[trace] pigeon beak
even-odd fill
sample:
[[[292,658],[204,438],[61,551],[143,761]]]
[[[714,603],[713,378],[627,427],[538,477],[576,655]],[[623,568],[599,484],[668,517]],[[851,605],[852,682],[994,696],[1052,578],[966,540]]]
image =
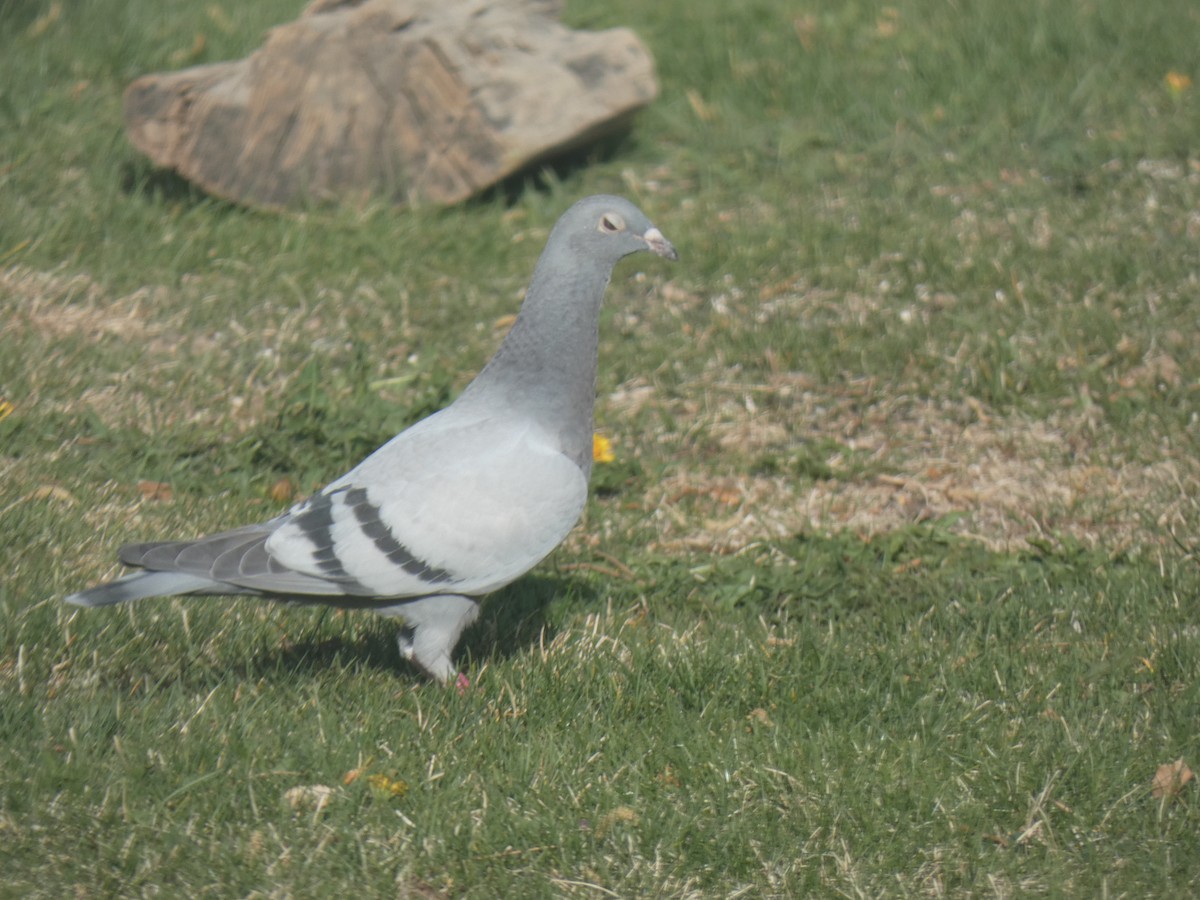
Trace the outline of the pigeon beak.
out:
[[[662,234],[657,228],[651,227],[642,236],[651,251],[660,256],[676,262],[679,258],[678,253],[672,244]]]

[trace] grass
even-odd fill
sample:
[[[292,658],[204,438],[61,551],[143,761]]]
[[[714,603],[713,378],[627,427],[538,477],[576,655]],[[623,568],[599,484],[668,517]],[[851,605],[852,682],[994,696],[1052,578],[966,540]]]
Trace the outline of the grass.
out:
[[[6,896],[301,896],[345,891],[398,896],[1180,896],[1198,891],[1196,782],[1158,796],[1151,781],[1163,763],[1197,764],[1200,477],[1196,300],[1200,228],[1199,88],[1194,51],[1200,16],[1191,3],[1117,4],[780,3],[568,4],[576,27],[634,26],[656,55],[663,92],[616,151],[452,210],[318,209],[276,217],[220,203],[145,164],[122,137],[120,91],[138,74],[246,55],[297,5],[37,4],[0,1],[0,308],[0,522],[8,549],[0,592],[0,857]],[[617,270],[603,320],[597,427],[614,442],[583,524],[543,567],[490,600],[460,650],[475,687],[463,696],[430,688],[398,661],[392,627],[367,615],[176,599],[79,614],[58,605],[61,595],[115,573],[115,547],[151,536],[205,532],[272,514],[456,394],[496,346],[550,225],[573,198],[601,190],[634,196],[683,253],[676,267],[644,259]]]

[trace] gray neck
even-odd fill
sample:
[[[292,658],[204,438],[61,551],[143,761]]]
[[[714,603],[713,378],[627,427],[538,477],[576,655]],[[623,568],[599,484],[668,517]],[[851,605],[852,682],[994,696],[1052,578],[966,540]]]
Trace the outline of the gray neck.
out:
[[[543,256],[536,268],[519,315],[495,356],[459,398],[459,403],[508,410],[538,422],[558,440],[561,451],[577,463],[586,476],[590,474],[598,345],[599,311],[612,269],[612,262],[575,260],[571,266],[557,266]]]

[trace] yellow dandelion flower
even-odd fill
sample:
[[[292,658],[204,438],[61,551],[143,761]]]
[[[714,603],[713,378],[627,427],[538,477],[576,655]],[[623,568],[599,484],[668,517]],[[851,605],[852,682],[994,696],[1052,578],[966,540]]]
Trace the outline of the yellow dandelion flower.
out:
[[[1187,75],[1183,73],[1175,71],[1169,71],[1164,78],[1164,82],[1168,90],[1174,95],[1179,96],[1192,87],[1192,79]]]
[[[408,783],[401,779],[396,779],[381,773],[369,775],[367,780],[372,789],[379,794],[384,796],[398,799],[403,797],[408,791],[409,787]]]
[[[0,421],[6,418],[15,411],[15,404],[7,400],[0,399]]]
[[[602,435],[594,433],[593,438],[593,461],[599,463],[611,463],[615,461],[615,454],[613,450],[612,443],[608,438]]]

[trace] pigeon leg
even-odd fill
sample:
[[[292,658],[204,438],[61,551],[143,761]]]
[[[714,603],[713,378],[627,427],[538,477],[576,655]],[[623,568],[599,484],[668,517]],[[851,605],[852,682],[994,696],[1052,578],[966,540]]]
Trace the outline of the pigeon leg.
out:
[[[451,660],[451,654],[463,631],[476,620],[479,614],[479,603],[463,595],[436,595],[398,604],[377,610],[381,615],[401,617],[405,620],[398,637],[398,644],[401,655],[419,667],[432,678],[446,685],[454,678],[461,690],[466,677],[458,673]]]

